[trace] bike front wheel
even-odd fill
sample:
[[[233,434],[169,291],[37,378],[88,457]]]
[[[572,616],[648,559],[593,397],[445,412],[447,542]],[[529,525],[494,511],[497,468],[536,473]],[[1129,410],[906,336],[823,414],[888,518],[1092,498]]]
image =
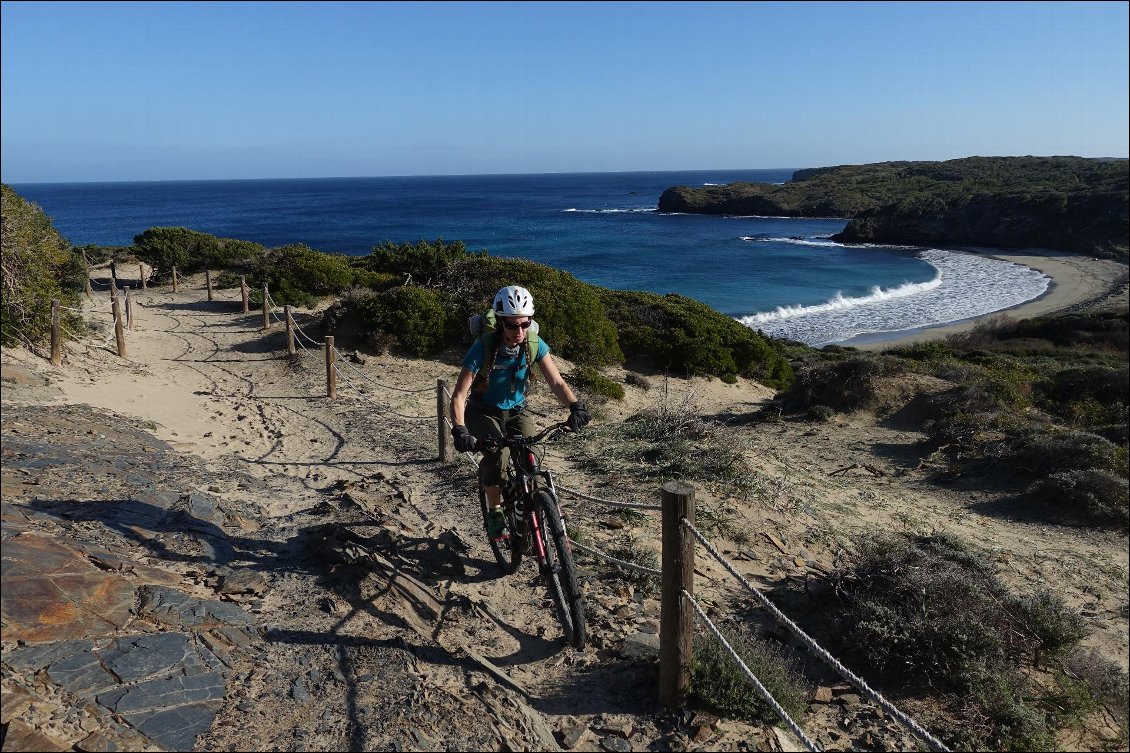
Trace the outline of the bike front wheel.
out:
[[[480,482],[479,491],[480,505],[486,537],[498,564],[504,574],[513,574],[518,568],[521,561],[523,546],[522,536],[519,532],[520,528],[517,524],[512,505],[504,504],[503,508],[506,518],[506,525],[503,538],[495,539],[490,534],[490,524],[489,520],[490,508],[484,488]]]
[[[550,493],[544,490],[533,493],[532,501],[542,520],[542,533],[545,545],[546,559],[543,571],[568,643],[578,650],[585,646],[587,635],[583,598],[578,584],[571,550],[556,500]]]

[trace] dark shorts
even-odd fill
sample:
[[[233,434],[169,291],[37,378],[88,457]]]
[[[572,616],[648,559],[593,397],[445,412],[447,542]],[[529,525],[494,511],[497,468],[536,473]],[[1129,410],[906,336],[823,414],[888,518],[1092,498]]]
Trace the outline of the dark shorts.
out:
[[[494,408],[477,405],[469,401],[467,407],[465,417],[467,427],[470,433],[478,439],[489,437],[515,436],[517,435],[530,436],[538,431],[532,420],[524,411],[504,411]],[[509,461],[509,449],[490,452],[484,451],[479,466],[480,475],[485,486],[500,486],[502,481],[502,469]]]

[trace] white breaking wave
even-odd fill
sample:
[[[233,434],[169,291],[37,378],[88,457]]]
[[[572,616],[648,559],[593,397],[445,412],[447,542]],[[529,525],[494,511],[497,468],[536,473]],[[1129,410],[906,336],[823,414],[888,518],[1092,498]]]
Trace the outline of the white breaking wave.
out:
[[[625,208],[603,209],[589,209],[569,208],[561,210],[563,212],[591,213],[642,213],[655,212],[658,210],[654,207],[642,207],[638,208]]]
[[[838,291],[835,297],[825,303],[809,306],[787,306],[779,307],[772,312],[760,313],[741,318],[742,323],[752,326],[757,326],[769,322],[778,321],[790,318],[837,311],[879,302],[890,301],[918,294],[938,288],[943,282],[940,274],[931,280],[921,283],[906,283],[893,289],[885,290],[878,286],[873,286],[869,295],[858,297],[845,297]]]
[[[875,286],[867,296],[847,297],[840,294],[821,304],[789,306],[738,318],[740,322],[772,336],[791,339],[817,346],[844,341],[863,334],[894,332],[946,324],[988,314],[1015,306],[1043,295],[1051,283],[1050,278],[1035,269],[981,255],[929,248],[918,255],[937,270],[936,278],[922,283],[908,283],[886,290]]]

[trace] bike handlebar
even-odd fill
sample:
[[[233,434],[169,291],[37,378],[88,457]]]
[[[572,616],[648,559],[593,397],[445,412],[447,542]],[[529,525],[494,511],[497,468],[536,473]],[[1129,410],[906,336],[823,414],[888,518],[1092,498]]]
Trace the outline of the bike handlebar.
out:
[[[528,437],[519,435],[502,437],[485,437],[477,441],[477,450],[503,448],[518,449],[533,446],[545,440],[553,440],[562,433],[571,433],[568,422],[561,422],[550,426],[538,433]]]

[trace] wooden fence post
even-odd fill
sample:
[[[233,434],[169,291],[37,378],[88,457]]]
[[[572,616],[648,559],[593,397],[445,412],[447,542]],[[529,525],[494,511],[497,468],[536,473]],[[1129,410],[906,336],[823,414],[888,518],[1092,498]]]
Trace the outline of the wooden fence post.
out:
[[[693,596],[694,558],[694,537],[680,522],[684,519],[694,524],[694,488],[685,482],[671,481],[664,484],[661,490],[662,516],[662,590],[660,636],[660,703],[669,709],[683,708],[686,704],[690,682],[690,668],[693,640],[693,608],[680,596],[683,589]]]
[[[267,331],[270,327],[268,296],[269,296],[268,287],[265,283],[262,288],[262,320],[263,318],[262,330]]]
[[[125,313],[126,325],[129,331],[134,331],[133,305],[129,286],[123,287],[125,299]]]
[[[207,300],[212,303],[213,300],[213,289],[211,277],[209,268],[205,270],[207,293]]]
[[[245,276],[241,274],[240,278],[242,305],[242,310],[244,314],[249,313],[249,296]]]
[[[440,462],[447,462],[451,454],[451,444],[446,427],[446,417],[448,413],[447,384],[446,379],[438,378],[437,383],[436,399],[437,421],[437,437]]]
[[[51,363],[57,367],[61,366],[62,361],[60,311],[58,299],[52,299],[52,312],[51,317],[52,321],[51,340]]]
[[[145,272],[144,265],[143,263],[139,263],[139,273],[140,285],[142,290],[147,290],[147,276]]]
[[[89,300],[93,301],[93,290],[90,275],[90,263],[85,251],[82,251],[82,256],[86,270],[85,294]]]
[[[110,293],[111,297],[118,297],[119,291],[116,282],[116,280],[113,276],[110,281]]]
[[[176,293],[178,290],[178,278],[176,266],[174,265],[172,268],[172,281],[173,293]]]
[[[288,353],[292,355],[296,353],[294,327],[289,304],[284,306],[284,308]]]
[[[118,297],[114,296],[112,299],[112,308],[115,324],[114,324],[117,347],[117,353],[119,357],[127,358],[125,337],[121,313],[121,308]]]
[[[327,396],[331,399],[336,398],[336,371],[334,361],[334,336],[326,336],[325,341],[326,364],[327,384]]]

